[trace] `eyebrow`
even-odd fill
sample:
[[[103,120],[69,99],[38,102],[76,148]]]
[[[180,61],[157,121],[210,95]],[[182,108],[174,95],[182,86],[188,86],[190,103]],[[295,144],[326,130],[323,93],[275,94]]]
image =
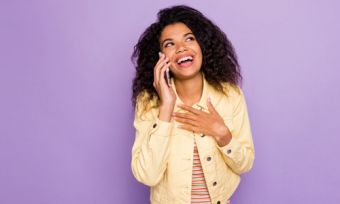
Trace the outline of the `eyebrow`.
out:
[[[169,38],[166,38],[168,39],[164,39],[161,43],[161,46],[163,46],[166,41],[170,41],[173,39]],[[183,35],[185,36],[182,37],[187,37],[188,35],[192,35],[194,34],[190,32]]]

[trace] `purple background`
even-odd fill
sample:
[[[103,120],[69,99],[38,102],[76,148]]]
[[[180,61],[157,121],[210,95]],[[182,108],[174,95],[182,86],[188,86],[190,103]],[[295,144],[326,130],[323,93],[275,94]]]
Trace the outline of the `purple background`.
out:
[[[247,98],[256,152],[254,168],[250,173],[244,175],[240,187],[232,198],[233,204],[249,204],[320,203],[335,204],[340,202],[340,138],[339,106],[340,102],[340,22],[340,2],[335,0],[312,1],[308,0],[212,1],[139,1],[79,0],[37,1],[1,0],[0,5],[0,204],[77,204],[148,203],[148,188],[135,181],[130,170],[131,149],[134,138],[133,115],[130,99],[134,69],[129,59],[134,45],[145,28],[155,20],[157,11],[161,8],[180,3],[184,3],[199,9],[226,32],[236,48],[244,75],[243,88]]]

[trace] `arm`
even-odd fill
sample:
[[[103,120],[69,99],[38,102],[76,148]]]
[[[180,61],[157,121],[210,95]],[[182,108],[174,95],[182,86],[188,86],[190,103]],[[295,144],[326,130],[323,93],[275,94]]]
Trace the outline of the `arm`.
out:
[[[251,132],[245,100],[241,90],[237,91],[233,90],[228,96],[229,103],[225,105],[232,105],[232,122],[228,123],[226,119],[221,116],[214,107],[209,98],[207,103],[209,113],[205,112],[183,104],[178,107],[188,112],[184,113],[174,113],[173,115],[174,119],[180,123],[179,128],[192,132],[201,133],[212,136],[216,141],[216,145],[222,154],[225,162],[235,173],[240,174],[249,171],[253,165],[254,155],[254,148],[252,140]]]
[[[160,106],[159,111],[155,108],[143,113],[142,100],[139,100],[136,105],[135,112],[134,126],[136,130],[136,137],[132,149],[132,157],[131,166],[133,174],[138,181],[145,184],[145,185],[152,186],[156,185],[161,179],[166,169],[169,152],[169,138],[171,134],[173,123],[169,122],[171,120],[163,120],[163,117],[170,118],[171,112],[171,107],[166,109],[162,108],[165,106]]]
[[[252,168],[254,159],[254,147],[252,139],[251,129],[248,116],[247,108],[244,96],[242,91],[240,88],[240,94],[236,93],[232,95],[233,99],[231,100],[233,104],[233,117],[232,121],[233,127],[229,129],[231,129],[232,138],[228,144],[222,147],[218,147],[222,154],[224,159],[227,164],[235,173],[239,174],[244,173],[248,171]]]
[[[155,109],[154,109],[144,114],[143,117],[139,117],[140,113],[136,111],[135,115],[134,126],[136,130],[136,136],[134,144],[132,150],[132,160],[131,165],[133,174],[138,181],[144,183],[145,185],[152,186],[156,185],[161,179],[166,169],[169,152],[169,138],[171,133],[172,127],[172,123],[158,119]]]
[[[159,109],[152,109],[144,114],[141,113],[143,109],[143,99],[137,100],[135,115],[134,126],[136,130],[136,136],[132,151],[132,158],[131,165],[133,174],[137,180],[149,186],[154,186],[160,181],[166,170],[169,152],[169,139],[172,129],[172,124],[170,121],[176,99],[175,94],[171,86],[166,83],[164,76],[165,70],[169,68],[170,65],[169,60],[165,55],[161,55],[159,60],[154,68],[154,79],[153,84],[160,98],[160,104]]]

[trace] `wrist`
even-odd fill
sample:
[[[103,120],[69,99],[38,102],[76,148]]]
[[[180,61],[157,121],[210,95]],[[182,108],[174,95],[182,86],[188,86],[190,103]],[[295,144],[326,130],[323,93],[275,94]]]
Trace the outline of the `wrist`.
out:
[[[224,133],[216,137],[215,137],[217,144],[221,147],[225,146],[225,145],[229,144],[232,138],[232,136],[228,128],[226,126],[224,131],[223,131]]]
[[[159,113],[158,118],[163,121],[169,122],[171,121],[171,117],[174,107],[174,105],[170,104],[164,105],[166,104],[161,104],[163,105],[160,105],[159,109]]]

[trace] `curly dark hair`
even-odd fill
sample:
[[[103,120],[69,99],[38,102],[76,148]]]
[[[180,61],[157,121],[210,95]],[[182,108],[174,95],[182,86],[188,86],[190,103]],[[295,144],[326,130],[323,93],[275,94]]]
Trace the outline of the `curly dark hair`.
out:
[[[158,12],[158,20],[149,26],[140,37],[138,42],[135,46],[131,58],[136,68],[136,74],[133,81],[132,92],[132,102],[135,107],[137,98],[141,93],[146,92],[147,94],[144,104],[156,98],[159,103],[159,97],[153,85],[153,68],[159,59],[158,52],[161,50],[159,41],[162,30],[168,25],[180,22],[185,24],[193,33],[197,40],[201,48],[203,57],[201,69],[208,83],[213,86],[216,90],[226,94],[223,87],[223,83],[227,83],[236,86],[241,82],[242,78],[236,54],[232,45],[224,32],[217,26],[200,12],[197,10],[184,5],[181,5],[163,9]]]

